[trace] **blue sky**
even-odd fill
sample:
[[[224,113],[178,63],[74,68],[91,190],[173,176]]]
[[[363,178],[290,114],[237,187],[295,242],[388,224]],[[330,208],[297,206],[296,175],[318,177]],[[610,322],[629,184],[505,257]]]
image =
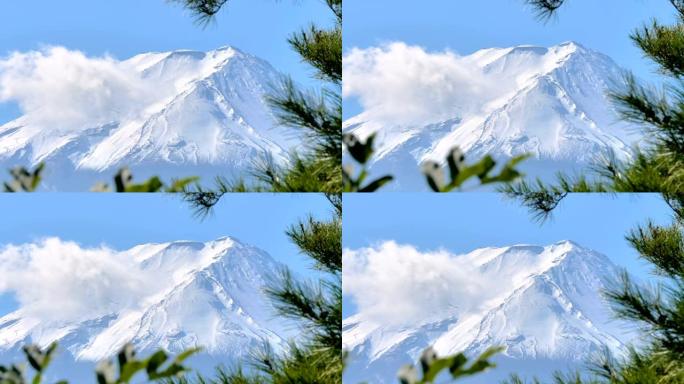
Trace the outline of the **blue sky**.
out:
[[[674,20],[673,8],[668,0],[569,0],[556,16],[547,22],[540,21],[533,10],[522,0],[494,0],[460,1],[448,0],[408,1],[376,0],[370,1],[350,0],[345,3],[344,40],[345,51],[353,47],[365,48],[393,41],[402,41],[409,44],[422,46],[431,51],[442,51],[447,48],[462,54],[468,54],[483,48],[511,46],[525,44],[548,46],[571,40],[606,54],[622,66],[633,71],[643,78],[654,80],[652,64],[643,58],[641,53],[632,43],[628,36],[634,29],[654,18],[666,22]],[[352,99],[347,99],[344,106],[345,117],[349,117],[359,112],[359,105]]]
[[[0,59],[13,51],[25,51],[38,49],[46,45],[59,45],[91,55],[98,56],[109,54],[119,59],[124,59],[143,52],[183,49],[209,50],[227,45],[231,45],[267,60],[276,68],[307,85],[314,85],[309,79],[311,71],[290,48],[286,41],[288,36],[313,22],[320,25],[331,24],[332,14],[321,0],[231,0],[211,24],[204,27],[196,23],[194,17],[180,6],[165,0],[127,0],[105,1],[77,0],[40,0],[36,1],[0,1],[0,23],[3,32],[0,36]],[[4,122],[18,115],[17,105],[0,103],[0,122]]]
[[[65,240],[75,241],[83,246],[97,246],[105,244],[114,249],[123,250],[141,243],[174,241],[178,240],[209,241],[224,236],[232,236],[266,251],[277,260],[286,264],[302,274],[310,273],[309,262],[288,239],[284,233],[288,227],[309,214],[326,219],[332,210],[326,198],[320,194],[232,194],[224,197],[216,207],[214,213],[202,220],[193,215],[193,210],[177,196],[158,194],[125,194],[61,193],[57,194],[45,193],[40,194],[3,194],[0,198],[0,211],[5,219],[0,222],[0,245],[29,243],[41,238],[55,236]],[[12,297],[0,295],[0,316],[14,307]]]
[[[410,244],[425,252],[442,248],[457,254],[464,253],[483,247],[522,244],[547,245],[564,240],[571,240],[609,256],[618,265],[643,278],[650,277],[650,269],[647,264],[638,258],[636,253],[625,240],[625,236],[630,229],[652,218],[655,223],[670,224],[671,211],[657,194],[631,195],[571,194],[555,212],[552,219],[542,224],[533,220],[527,210],[514,201],[494,193],[429,194],[394,193],[390,194],[345,194],[343,225],[344,229],[343,242],[345,248],[354,249],[375,245],[388,240],[393,240],[401,244]],[[350,299],[345,297],[344,310],[346,316],[354,311],[354,306]]]

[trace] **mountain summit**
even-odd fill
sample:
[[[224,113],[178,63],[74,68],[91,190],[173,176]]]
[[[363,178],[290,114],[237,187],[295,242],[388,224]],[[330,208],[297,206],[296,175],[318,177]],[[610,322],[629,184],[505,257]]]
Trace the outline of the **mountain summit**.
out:
[[[623,85],[625,71],[607,56],[584,47],[573,41],[550,47],[524,46],[484,49],[459,59],[459,65],[476,70],[483,84],[479,88],[487,88],[488,92],[474,94],[468,105],[454,105],[453,112],[444,111],[445,118],[438,122],[427,124],[387,125],[383,122],[373,120],[374,110],[367,110],[345,121],[343,130],[365,137],[377,131],[377,150],[372,167],[378,174],[389,172],[397,176],[396,189],[424,189],[426,184],[419,172],[418,164],[426,160],[444,161],[449,150],[455,146],[462,147],[468,158],[477,159],[487,154],[503,159],[526,153],[533,155],[534,160],[528,160],[528,175],[547,177],[560,170],[572,171],[591,162],[603,154],[612,153],[619,159],[631,158],[632,146],[638,139],[632,127],[620,120],[607,93]]]
[[[427,316],[425,321],[410,324],[390,325],[378,323],[360,313],[345,319],[343,323],[344,346],[349,352],[349,366],[345,381],[350,383],[362,380],[384,383],[393,382],[397,371],[403,364],[417,360],[424,349],[433,345],[440,355],[462,352],[474,356],[493,346],[503,346],[505,350],[500,360],[513,361],[513,371],[522,374],[543,375],[560,366],[578,366],[606,347],[615,352],[620,352],[632,336],[619,324],[612,320],[610,309],[601,294],[619,274],[619,269],[605,256],[569,241],[565,241],[547,246],[518,245],[509,247],[480,249],[459,257],[475,267],[489,286],[480,288],[494,293],[480,305],[465,307],[454,307],[438,318]],[[544,368],[537,367],[531,372],[525,372],[525,366],[542,362],[551,362]],[[504,364],[492,374],[505,376],[510,372]],[[482,377],[487,382],[498,382],[491,377]],[[456,302],[468,302],[467,298],[455,298]]]
[[[139,271],[151,287],[130,303],[111,303],[113,310],[83,315],[78,318],[48,320],[34,316],[21,309],[0,318],[0,354],[4,361],[16,361],[21,353],[19,348],[31,342],[44,346],[54,341],[59,341],[62,357],[81,362],[91,362],[115,355],[125,343],[131,341],[141,352],[163,348],[174,354],[192,347],[202,347],[205,355],[220,363],[232,363],[244,358],[267,342],[277,350],[285,347],[286,339],[293,335],[294,326],[276,318],[263,290],[281,266],[263,251],[230,237],[204,243],[183,241],[157,244],[145,244],[123,251],[119,255],[135,262],[129,269]],[[207,363],[211,370],[214,364]]]
[[[46,185],[54,189],[82,190],[105,176],[107,181],[120,166],[130,166],[138,176],[154,174],[170,177],[197,175],[212,178],[219,174],[244,174],[254,161],[268,153],[276,162],[286,161],[288,151],[297,141],[292,132],[277,126],[273,113],[264,98],[279,87],[282,75],[266,62],[232,47],[226,47],[209,52],[181,51],[142,54],[114,64],[112,80],[96,79],[90,85],[85,79],[76,79],[74,87],[87,88],[89,92],[115,93],[118,97],[106,99],[107,105],[99,105],[97,116],[53,121],[38,110],[26,112],[24,116],[0,126],[0,168],[19,165],[32,166],[43,160],[49,164]],[[88,109],[87,100],[74,100],[75,105],[63,114],[79,116],[79,109]]]

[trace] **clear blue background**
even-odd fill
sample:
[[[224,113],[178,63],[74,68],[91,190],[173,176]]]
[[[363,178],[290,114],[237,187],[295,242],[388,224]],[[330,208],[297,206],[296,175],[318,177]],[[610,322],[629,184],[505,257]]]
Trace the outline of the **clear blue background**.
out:
[[[456,254],[463,254],[482,247],[507,246],[518,244],[548,245],[564,240],[570,240],[606,255],[617,265],[624,267],[634,274],[645,279],[652,279],[651,267],[637,256],[625,239],[628,231],[650,219],[657,223],[671,224],[671,210],[658,194],[572,194],[564,200],[549,220],[543,223],[534,220],[531,214],[517,202],[494,193],[423,194],[409,193],[394,193],[390,194],[347,194],[344,199],[343,236],[344,247],[350,249],[372,246],[388,240],[393,240],[401,244],[410,244],[422,250],[446,249]],[[355,307],[349,297],[344,297],[344,316],[354,313]]]
[[[664,22],[674,21],[674,10],[668,0],[569,0],[556,16],[545,22],[537,17],[537,13],[522,0],[434,0],[412,1],[374,0],[347,0],[345,4],[344,31],[344,43],[345,51],[354,47],[365,48],[393,41],[402,41],[412,45],[418,45],[432,51],[442,51],[447,48],[465,55],[483,48],[504,47],[525,44],[550,46],[571,40],[610,56],[620,65],[635,72],[638,76],[650,80],[655,80],[652,74],[655,66],[643,58],[641,51],[634,46],[628,36],[633,30],[654,18]],[[345,119],[361,111],[354,99],[346,99],[344,107]]]
[[[0,194],[0,209],[4,217],[0,222],[0,245],[29,243],[48,236],[55,236],[65,240],[75,241],[83,246],[98,246],[104,244],[118,250],[124,250],[139,244],[182,240],[201,241],[211,241],[223,236],[232,236],[266,251],[273,257],[304,276],[312,274],[310,260],[301,254],[284,233],[287,228],[310,214],[323,219],[330,216],[332,208],[323,194],[231,194],[224,197],[211,214],[203,219],[197,217],[194,210],[177,195],[152,194],[38,193],[34,194]],[[0,316],[17,307],[11,295],[0,295]]]
[[[0,1],[0,57],[4,57],[13,51],[25,51],[38,49],[46,45],[59,45],[95,56],[109,54],[119,59],[125,59],[140,53],[152,51],[165,51],[181,49],[212,50],[228,44],[267,60],[277,69],[292,76],[302,84],[315,85],[309,78],[311,71],[290,48],[286,40],[294,32],[313,23],[320,25],[330,25],[333,20],[332,14],[322,0],[231,0],[211,23],[205,26],[199,25],[194,16],[177,3],[161,0],[46,0],[24,1]],[[0,103],[0,124],[17,117],[19,112],[15,104]]]

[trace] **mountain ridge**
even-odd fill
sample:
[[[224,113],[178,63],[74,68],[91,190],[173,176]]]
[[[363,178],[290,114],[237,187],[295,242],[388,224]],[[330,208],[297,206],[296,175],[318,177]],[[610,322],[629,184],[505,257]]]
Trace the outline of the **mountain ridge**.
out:
[[[621,353],[633,336],[622,324],[613,320],[607,304],[600,294],[621,271],[606,256],[570,241],[563,241],[544,247],[524,245],[478,249],[460,256],[476,267],[490,285],[481,289],[492,289],[492,293],[481,305],[471,308],[453,308],[437,318],[431,317],[423,322],[396,325],[380,324],[358,313],[343,320],[344,346],[349,353],[349,372],[344,382],[372,379],[380,383],[391,382],[398,368],[407,362],[416,361],[423,349],[432,345],[441,356],[465,351],[468,356],[474,356],[495,345],[503,345],[504,351],[499,357],[521,362],[532,362],[546,359],[570,365],[582,363],[606,347],[616,353]]]
[[[551,169],[543,173],[543,177],[551,176],[558,170],[575,170],[571,164],[589,164],[601,155],[611,154],[622,161],[633,156],[633,146],[639,138],[632,126],[621,121],[606,93],[624,85],[625,70],[619,67],[610,57],[587,48],[575,42],[567,42],[551,47],[543,47],[527,45],[504,48],[487,48],[462,57],[460,66],[477,68],[484,77],[487,87],[497,83],[496,91],[484,96],[474,95],[467,105],[455,105],[453,112],[445,111],[439,121],[423,124],[386,124],[381,120],[374,120],[374,109],[366,110],[344,121],[344,131],[354,133],[362,139],[373,133],[377,132],[376,151],[370,169],[379,172],[393,172],[398,182],[394,189],[403,190],[423,189],[425,182],[417,170],[418,164],[426,160],[445,161],[447,153],[456,145],[465,151],[467,158],[476,159],[488,154],[502,160],[525,153],[532,154],[542,168],[545,161]]]
[[[20,309],[0,318],[0,354],[20,354],[19,348],[25,344],[34,343],[44,346],[56,340],[78,361],[96,361],[115,355],[123,344],[130,341],[142,352],[163,348],[175,354],[189,348],[201,346],[206,354],[231,361],[244,357],[254,349],[267,342],[277,350],[285,347],[287,338],[293,335],[292,325],[276,321],[272,315],[272,309],[262,290],[281,266],[265,252],[231,237],[226,237],[214,241],[202,242],[183,241],[140,245],[121,252],[134,258],[148,277],[156,277],[162,281],[136,303],[119,308],[114,312],[67,321],[46,322],[26,314]]]
[[[23,116],[0,126],[0,164],[9,167],[18,165],[33,166],[43,160],[58,168],[56,172],[109,173],[121,166],[158,168],[160,173],[170,173],[169,168],[184,166],[204,167],[208,176],[214,177],[220,173],[243,173],[256,161],[267,153],[278,163],[288,162],[289,151],[300,141],[292,129],[280,126],[265,98],[280,87],[283,75],[265,61],[233,47],[227,46],[213,51],[204,52],[185,50],[141,54],[115,64],[120,77],[127,76],[126,82],[93,92],[116,92],[118,96],[107,105],[99,106],[108,113],[100,117],[80,117],[64,122],[43,121],[35,111],[27,111]],[[47,183],[57,187],[71,189],[68,181],[48,177]],[[78,115],[79,107],[69,112]]]

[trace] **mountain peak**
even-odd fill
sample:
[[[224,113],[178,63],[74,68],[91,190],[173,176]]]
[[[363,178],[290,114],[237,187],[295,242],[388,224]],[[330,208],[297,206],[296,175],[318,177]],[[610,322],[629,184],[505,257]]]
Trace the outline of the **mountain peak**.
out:
[[[594,162],[598,153],[614,153],[617,159],[627,160],[633,157],[633,146],[642,137],[631,123],[623,121],[607,94],[624,83],[624,70],[607,56],[589,49],[573,40],[549,47],[526,45],[504,48],[485,48],[445,66],[443,73],[436,69],[446,80],[451,77],[452,65],[481,75],[459,80],[459,87],[445,87],[438,103],[423,104],[419,99],[410,107],[417,111],[430,111],[425,119],[414,121],[410,119],[396,121],[386,117],[387,110],[396,107],[389,96],[387,104],[376,101],[360,114],[345,121],[344,130],[363,138],[375,132],[376,155],[370,168],[377,173],[394,173],[398,182],[388,188],[402,191],[423,190],[428,187],[418,172],[408,172],[427,160],[443,162],[454,146],[458,146],[471,158],[480,158],[487,155],[500,159],[507,159],[524,154],[532,156],[519,166],[531,178],[553,179],[558,171],[573,173]],[[451,88],[463,91],[450,93]],[[417,89],[424,89],[419,85],[411,85]]]
[[[588,49],[583,45],[575,41],[569,40],[570,41],[565,41],[561,43],[554,46],[553,48],[563,48],[574,51],[584,50]]]
[[[213,50],[216,51],[233,50],[233,51],[242,52],[240,49],[230,45],[224,45]]]
[[[566,41],[556,45],[550,46],[546,46],[527,44],[523,44],[507,48],[509,54],[514,53],[532,53],[541,56],[546,55],[550,53],[555,54],[561,53],[562,54],[571,54],[579,52],[591,52],[586,47],[579,43],[574,41]],[[490,50],[484,49],[485,52]]]
[[[573,49],[586,49],[583,45],[575,41],[570,40],[561,43],[556,46],[559,47],[565,47]]]
[[[527,278],[531,276],[539,276],[551,273],[556,267],[578,269],[584,269],[587,263],[595,263],[609,269],[612,263],[606,256],[592,250],[570,240],[565,240],[544,246],[526,244],[521,244],[500,248],[484,248],[470,252],[465,258],[481,268],[484,273],[497,273],[511,277],[521,271],[520,278]]]
[[[504,357],[515,359],[537,359],[575,361],[587,358],[606,347],[618,353],[634,337],[623,329],[625,324],[613,322],[608,304],[600,293],[609,286],[618,270],[607,257],[569,240],[563,240],[547,246],[517,245],[501,248],[483,248],[472,252],[460,261],[473,264],[472,274],[473,284],[479,292],[490,292],[478,300],[476,305],[456,308],[432,308],[433,313],[440,314],[432,319],[394,327],[365,319],[366,313],[360,312],[344,320],[344,342],[350,353],[350,371],[371,372],[367,377],[354,376],[354,382],[374,376],[377,382],[390,382],[394,372],[383,372],[386,367],[417,359],[421,350],[432,344],[441,355],[462,352],[475,355],[492,345],[505,346]],[[453,302],[468,303],[468,297],[453,297],[453,291],[448,290]]]
[[[220,244],[229,243],[234,243],[243,244],[239,240],[233,237],[229,236],[222,236],[214,240],[210,241],[210,243],[216,243]]]
[[[553,244],[553,246],[563,246],[568,248],[572,248],[587,249],[587,248],[572,240],[567,239],[565,240],[561,240]]]
[[[567,41],[550,48],[554,51],[565,58],[565,63],[569,58],[580,57],[585,57],[590,60],[597,60],[597,65],[599,63],[606,64],[610,66],[616,66],[616,64],[607,56],[599,52],[593,50],[575,41]],[[606,61],[609,63],[602,63]]]
[[[208,52],[230,52],[237,55],[237,56],[241,56],[256,57],[243,50],[237,47],[230,45],[224,45]]]
[[[135,259],[140,262],[142,267],[148,269],[162,269],[176,275],[190,276],[209,269],[216,270],[221,274],[220,269],[239,269],[254,274],[259,268],[266,268],[265,273],[275,268],[275,263],[269,255],[261,250],[230,236],[224,236],[213,240],[204,242],[183,240],[164,243],[148,244],[133,247],[129,251],[135,255]]]
[[[45,345],[56,340],[77,359],[96,360],[112,355],[124,342],[132,341],[141,351],[161,347],[174,352],[201,345],[211,355],[222,356],[231,360],[243,358],[245,352],[267,340],[278,346],[284,346],[286,337],[292,335],[292,330],[283,321],[273,317],[272,308],[262,290],[280,265],[265,252],[255,247],[227,236],[209,242],[183,241],[140,245],[121,252],[118,257],[130,257],[134,264],[129,267],[146,282],[134,300],[109,307],[104,311],[56,321],[41,320],[27,315],[20,309],[0,319],[0,354],[16,349],[21,344],[35,342]]]
[[[280,127],[271,107],[266,101],[273,88],[282,81],[282,74],[265,61],[231,46],[226,46],[211,51],[179,50],[167,52],[142,53],[126,60],[111,59],[112,71],[96,71],[103,86],[88,88],[80,98],[97,100],[92,103],[72,103],[76,108],[62,115],[70,117],[60,121],[62,114],[46,114],[51,106],[26,112],[19,118],[0,126],[0,167],[9,167],[21,164],[32,166],[42,161],[53,163],[50,174],[43,181],[44,188],[67,191],[87,189],[105,176],[110,177],[111,170],[126,165],[136,170],[137,177],[143,178],[155,175],[165,179],[178,176],[179,171],[205,179],[212,179],[218,174],[234,175],[243,174],[253,166],[253,161],[267,154],[280,164],[288,162],[290,149],[301,141],[301,137],[291,129]],[[87,59],[83,66],[97,66],[96,60]]]
[[[508,54],[523,53],[532,53],[538,55],[545,55],[549,50],[547,47],[531,45],[519,45],[509,48]]]

